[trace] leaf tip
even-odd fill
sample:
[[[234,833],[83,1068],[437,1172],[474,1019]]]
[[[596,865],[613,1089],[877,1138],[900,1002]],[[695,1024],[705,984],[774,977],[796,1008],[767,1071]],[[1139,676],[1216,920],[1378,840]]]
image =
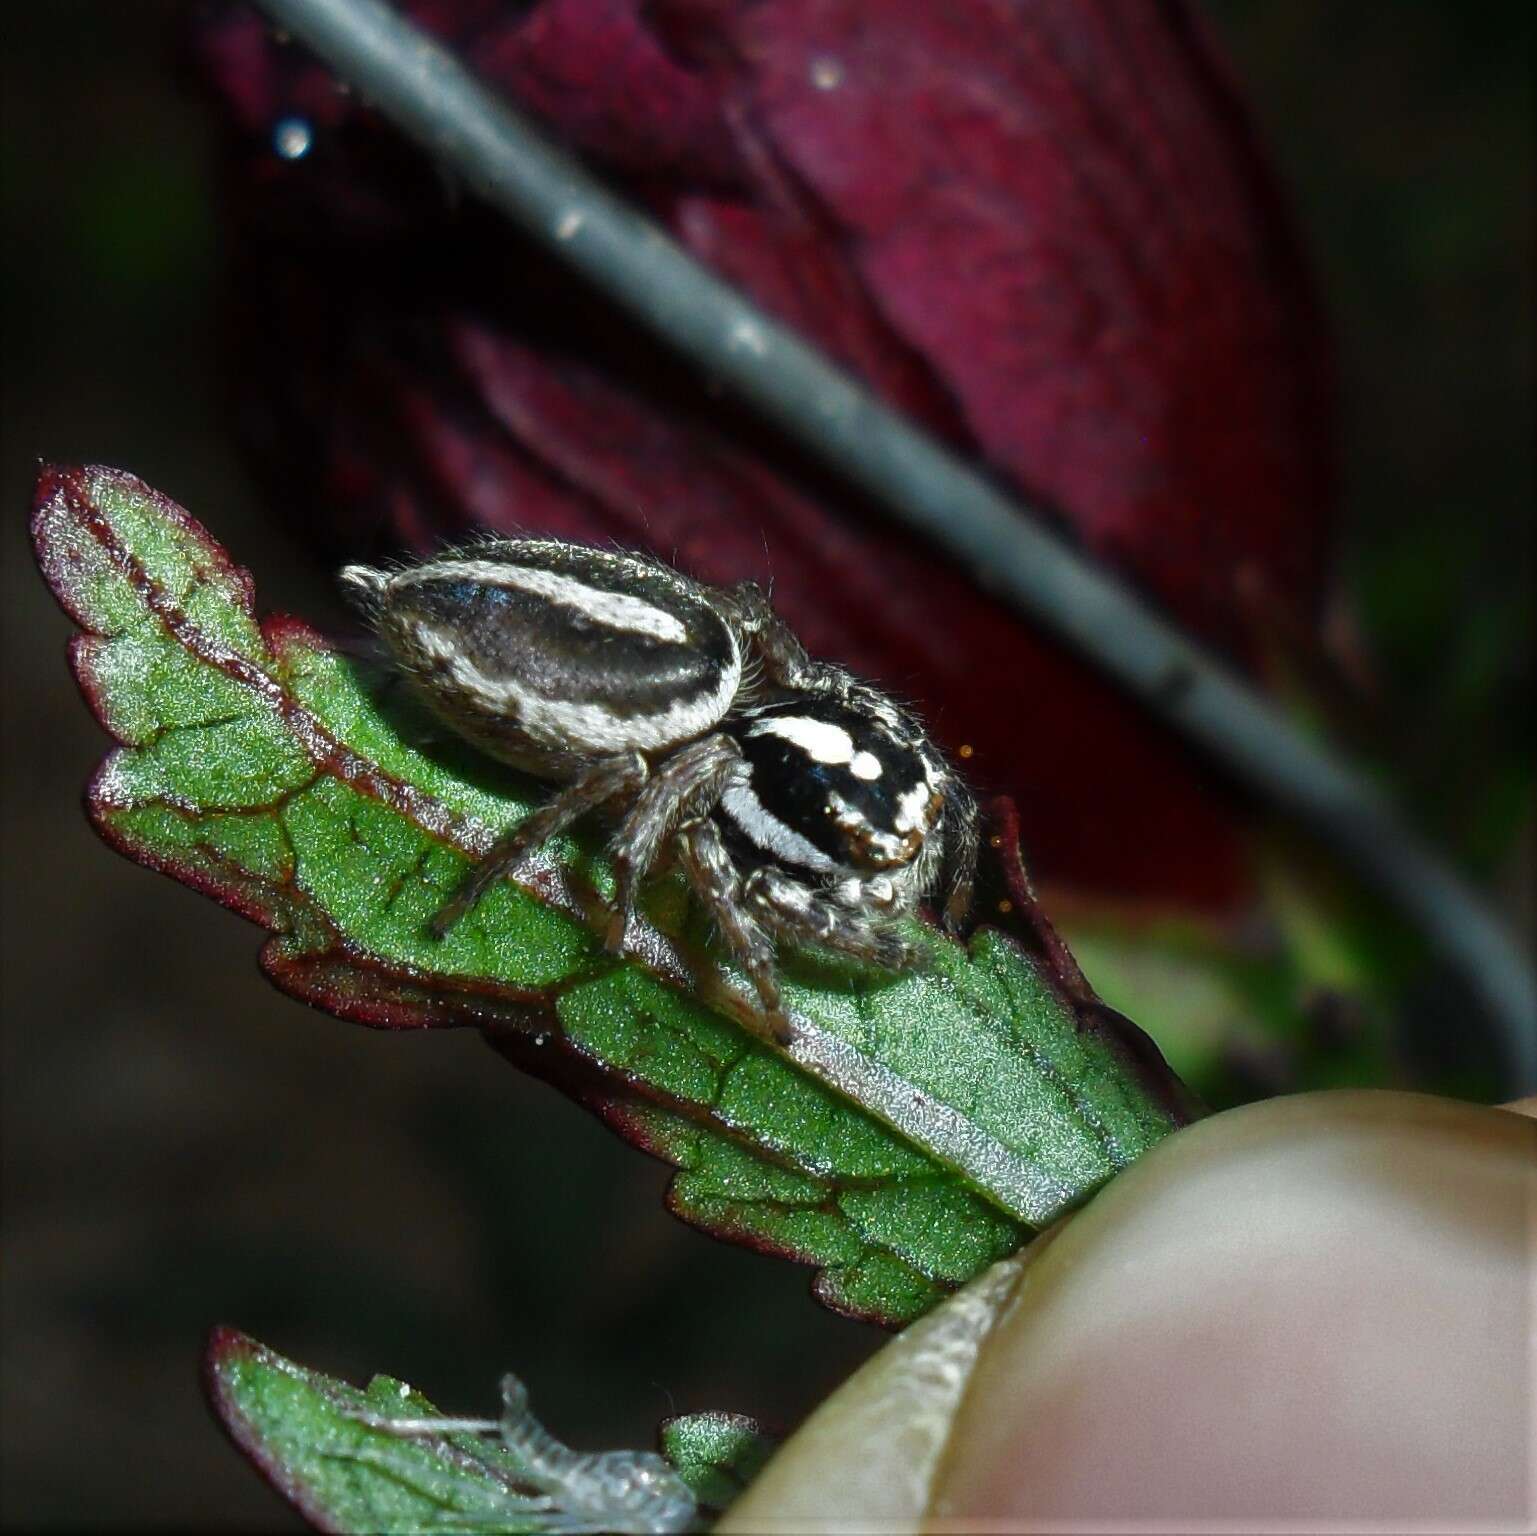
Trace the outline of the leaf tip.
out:
[[[229,1324],[216,1324],[208,1331],[202,1352],[201,1377],[204,1393],[214,1414],[229,1434],[245,1449],[236,1427],[242,1416],[233,1390],[232,1373],[240,1364],[257,1356],[262,1348],[254,1339]]]
[[[263,1459],[261,1439],[240,1403],[236,1375],[240,1366],[257,1358],[265,1352],[257,1341],[230,1325],[216,1324],[208,1331],[203,1349],[200,1375],[204,1396],[217,1423],[235,1447],[251,1461],[268,1481],[272,1481],[272,1470]]]
[[[227,1437],[269,1487],[294,1507],[313,1528],[327,1533],[341,1529],[329,1508],[303,1476],[302,1471],[286,1462],[282,1451],[252,1417],[241,1397],[241,1367],[254,1366],[306,1380],[311,1374],[232,1326],[218,1323],[209,1330],[204,1343],[201,1374],[203,1390],[213,1416]]]

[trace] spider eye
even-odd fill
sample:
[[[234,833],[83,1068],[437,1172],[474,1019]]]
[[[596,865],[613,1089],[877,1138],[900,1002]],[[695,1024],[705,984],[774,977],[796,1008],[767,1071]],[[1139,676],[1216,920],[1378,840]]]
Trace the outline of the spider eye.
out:
[[[852,805],[835,795],[832,802],[832,819],[844,838],[848,863],[860,869],[892,869],[911,863],[921,851],[929,831],[937,824],[943,797],[922,779],[893,798],[869,797],[877,803],[863,807]]]
[[[846,851],[845,862],[860,869],[882,870],[896,868],[911,862],[922,848],[923,835],[916,831],[900,833],[873,827],[861,816],[845,812],[841,827]]]

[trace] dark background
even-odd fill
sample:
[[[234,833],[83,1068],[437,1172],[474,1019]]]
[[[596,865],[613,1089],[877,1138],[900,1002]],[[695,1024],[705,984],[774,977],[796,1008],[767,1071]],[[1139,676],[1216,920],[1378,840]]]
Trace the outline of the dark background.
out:
[[[303,1362],[359,1379],[388,1369],[457,1411],[490,1411],[499,1372],[516,1367],[552,1428],[583,1446],[645,1443],[662,1414],[720,1406],[792,1424],[882,1339],[811,1304],[806,1271],[707,1240],[661,1211],[666,1170],[624,1147],[551,1092],[505,1068],[472,1034],[376,1035],[282,999],[254,971],[258,933],[207,901],[111,856],[84,825],[77,790],[104,748],[63,667],[67,626],[31,568],[22,533],[38,458],[126,466],[192,509],[254,570],[265,606],[333,612],[329,577],[259,504],[223,419],[214,307],[219,235],[210,187],[211,117],[171,66],[177,6],[53,0],[8,14],[3,53],[4,457],[0,485],[5,627],[4,896],[3,1510],[7,1525],[268,1528],[294,1522],[218,1437],[197,1391],[200,1335],[214,1321],[234,1323]],[[1529,791],[1524,725],[1532,611],[1532,26],[1528,6],[1228,0],[1207,5],[1281,169],[1340,336],[1346,437],[1341,574],[1398,707],[1394,739],[1378,743],[1404,793],[1494,881],[1514,919],[1531,934],[1532,818],[1510,852],[1511,804]]]

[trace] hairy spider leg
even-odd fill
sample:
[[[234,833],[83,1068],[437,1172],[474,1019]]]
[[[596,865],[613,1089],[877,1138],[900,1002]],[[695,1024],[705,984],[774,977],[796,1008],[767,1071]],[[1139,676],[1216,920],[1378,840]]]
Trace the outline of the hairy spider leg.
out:
[[[945,897],[941,918],[945,931],[953,936],[961,932],[972,906],[978,854],[978,812],[974,798],[957,775],[951,774],[948,780],[945,795],[941,884]]]
[[[606,948],[615,953],[622,951],[634,908],[636,888],[655,865],[682,820],[707,816],[714,810],[727,781],[741,759],[740,749],[729,736],[718,732],[688,746],[664,761],[652,774],[630,808],[612,840],[617,888],[615,909],[606,938]]]
[[[738,902],[739,878],[717,826],[708,818],[684,823],[677,836],[680,865],[731,953],[745,969],[766,1014],[767,1035],[779,1045],[789,1044],[794,1031],[784,1010],[776,973],[774,948],[766,933]]]
[[[755,871],[744,884],[744,898],[756,917],[773,936],[797,945],[811,943],[890,970],[909,969],[925,957],[922,952],[884,922],[867,919],[836,903],[827,893],[806,885],[779,870],[768,868]]]
[[[428,932],[439,940],[480,901],[495,882],[509,874],[529,854],[584,815],[611,800],[633,793],[645,783],[649,773],[645,758],[637,751],[598,761],[561,792],[498,839],[455,895],[428,921]]]
[[[769,680],[779,687],[819,693],[841,693],[838,680],[847,676],[840,667],[812,660],[798,637],[772,609],[765,594],[754,582],[744,582],[730,589],[743,629]]]

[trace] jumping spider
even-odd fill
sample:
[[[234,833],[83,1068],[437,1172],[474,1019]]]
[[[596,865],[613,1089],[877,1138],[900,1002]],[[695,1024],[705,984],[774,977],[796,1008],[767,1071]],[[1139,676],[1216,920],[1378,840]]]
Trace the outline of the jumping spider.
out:
[[[340,580],[430,708],[455,731],[496,759],[565,787],[501,839],[429,927],[440,937],[525,856],[586,813],[604,806],[620,814],[612,845],[619,893],[607,944],[622,949],[640,881],[665,862],[678,864],[753,985],[775,1039],[790,1038],[775,968],[775,944],[820,946],[893,971],[912,966],[920,956],[893,926],[937,890],[946,928],[958,928],[970,905],[977,839],[973,798],[911,714],[840,667],[813,660],[752,583],[723,590],[694,581],[656,560],[547,539],[496,541],[392,571],[349,565]]]

